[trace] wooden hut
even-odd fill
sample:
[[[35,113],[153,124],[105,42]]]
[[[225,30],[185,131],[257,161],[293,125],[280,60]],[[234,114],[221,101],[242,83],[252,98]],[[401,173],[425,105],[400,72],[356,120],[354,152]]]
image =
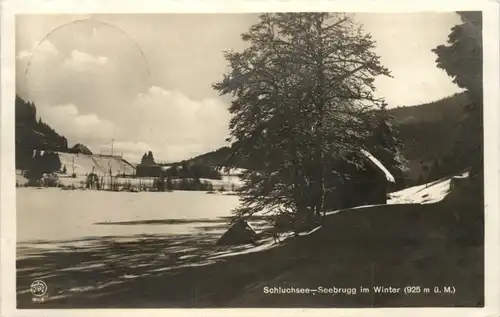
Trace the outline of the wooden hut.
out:
[[[362,166],[355,166],[354,164],[343,162],[337,168],[347,175],[338,180],[337,190],[331,199],[335,200],[332,204],[337,208],[348,208],[362,205],[383,204],[387,204],[387,196],[389,191],[390,185],[395,183],[395,178],[379,160],[366,150],[361,150],[357,153],[351,152],[344,156],[351,156],[352,159],[356,155]]]

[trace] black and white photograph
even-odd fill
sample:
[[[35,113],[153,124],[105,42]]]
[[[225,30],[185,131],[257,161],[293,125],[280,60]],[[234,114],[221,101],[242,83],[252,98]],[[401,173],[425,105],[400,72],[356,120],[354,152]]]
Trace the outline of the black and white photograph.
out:
[[[16,14],[15,19],[15,96],[12,101],[14,128],[12,155],[15,166],[15,291],[16,309],[245,308],[485,308],[485,159],[483,68],[483,11],[451,11],[379,12],[312,12],[164,13]]]

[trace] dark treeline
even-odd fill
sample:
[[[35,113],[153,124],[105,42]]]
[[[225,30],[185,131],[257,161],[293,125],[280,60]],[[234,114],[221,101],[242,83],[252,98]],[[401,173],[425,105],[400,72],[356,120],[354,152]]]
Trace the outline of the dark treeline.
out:
[[[240,168],[249,169],[253,168],[256,164],[252,162],[251,158],[245,157],[237,154],[236,150],[239,146],[239,141],[235,140],[230,146],[225,146],[213,151],[205,153],[184,161],[174,163],[168,165],[182,166],[183,164],[192,165],[203,166],[208,167],[215,170],[219,170],[228,165],[236,166]]]
[[[467,93],[463,92],[430,103],[408,107],[395,108],[389,111],[394,118],[394,124],[398,126],[401,140],[405,146],[401,149],[408,161],[425,162],[426,175],[421,175],[421,183],[435,180],[455,174],[469,167],[471,158],[479,156],[474,152],[464,152],[464,149],[474,145],[477,134],[464,134],[461,127],[468,116],[467,107],[471,102]]]
[[[167,171],[167,175],[173,178],[180,178],[187,179],[191,178],[196,179],[204,178],[221,180],[221,173],[214,167],[208,164],[198,163],[192,163],[182,162],[180,163],[171,164],[171,168]]]
[[[152,177],[167,176],[172,178],[195,179],[206,178],[211,179],[221,179],[221,175],[219,171],[212,161],[194,158],[194,159],[168,164],[158,164],[155,160],[153,152],[149,151],[143,155],[137,171],[137,176],[140,177],[147,176]],[[170,168],[164,172],[160,172],[160,166],[169,166]]]
[[[212,183],[207,181],[202,181],[198,178],[181,178],[174,181],[171,177],[167,177],[163,182],[159,179],[155,180],[154,187],[159,191],[172,191],[176,190],[191,191],[206,191],[211,192],[215,189]],[[218,189],[220,191],[224,191],[227,189],[223,186]]]

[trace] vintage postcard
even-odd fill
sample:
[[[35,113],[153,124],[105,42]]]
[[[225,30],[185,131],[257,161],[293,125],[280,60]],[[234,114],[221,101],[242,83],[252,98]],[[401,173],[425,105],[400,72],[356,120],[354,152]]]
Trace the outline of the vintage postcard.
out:
[[[498,214],[499,124],[498,2],[489,1],[417,2],[403,1],[267,2],[93,1],[5,1],[2,8],[1,257],[1,316],[134,315],[295,315],[299,314],[356,316],[407,315],[499,316],[499,218]]]

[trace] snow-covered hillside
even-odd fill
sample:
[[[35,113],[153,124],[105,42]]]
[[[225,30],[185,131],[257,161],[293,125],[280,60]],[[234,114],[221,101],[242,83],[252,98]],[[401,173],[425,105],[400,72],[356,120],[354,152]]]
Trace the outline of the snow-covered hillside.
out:
[[[122,158],[115,156],[109,156],[93,155],[56,152],[59,156],[61,162],[61,166],[65,166],[68,174],[85,175],[93,171],[100,176],[102,175],[109,174],[110,168],[113,175],[122,174],[131,175],[135,174],[135,170],[134,166]]]

